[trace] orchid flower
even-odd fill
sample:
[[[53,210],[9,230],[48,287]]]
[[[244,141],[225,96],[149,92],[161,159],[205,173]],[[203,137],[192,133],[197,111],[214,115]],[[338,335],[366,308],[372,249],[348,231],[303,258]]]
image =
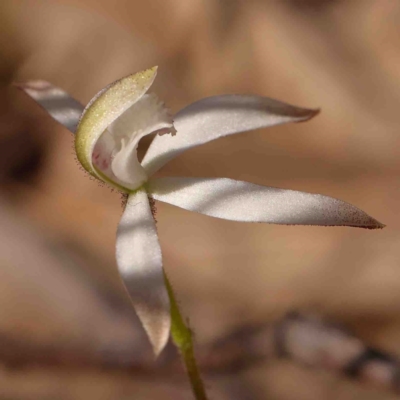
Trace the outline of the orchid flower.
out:
[[[306,121],[317,114],[318,110],[300,108],[265,97],[245,95],[224,95],[202,99],[182,109],[173,118],[163,104],[155,95],[147,93],[156,76],[158,68],[154,67],[114,82],[96,94],[85,108],[64,91],[44,81],[33,81],[18,85],[56,120],[75,134],[75,146],[78,159],[89,174],[128,195],[127,202],[117,230],[116,249],[116,259],[120,274],[138,315],[148,335],[156,355],[163,349],[168,339],[170,330],[170,303],[163,274],[162,257],[150,201],[154,199],[209,216],[237,221],[297,225],[348,226],[368,228],[380,228],[384,226],[356,207],[342,201],[322,195],[269,187],[223,178],[202,178],[180,177],[155,178],[154,174],[164,165],[184,151],[222,137],[260,128],[269,127],[285,123]],[[152,133],[157,133],[141,163],[137,159],[137,147],[141,138]]]

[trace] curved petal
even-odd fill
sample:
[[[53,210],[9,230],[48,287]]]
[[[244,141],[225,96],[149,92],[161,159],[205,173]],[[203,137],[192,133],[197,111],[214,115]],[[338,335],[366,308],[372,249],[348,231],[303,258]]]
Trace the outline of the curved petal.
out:
[[[153,198],[189,210],[215,217],[237,221],[250,222],[262,222],[278,224],[338,226],[350,226],[374,229],[385,227],[383,225],[353,205],[327,196],[296,191],[261,186],[250,183],[223,178],[160,178],[151,180],[148,185],[149,192]]]
[[[99,92],[89,103],[86,107],[80,120],[76,133],[75,146],[78,159],[84,168],[93,175],[123,190],[123,186],[117,184],[113,180],[115,176],[109,177],[102,173],[99,169],[94,167],[92,158],[95,146],[104,132],[109,136],[106,130],[113,122],[132,106],[145,94],[155,79],[157,68],[155,67],[150,69],[134,74],[114,82]],[[103,172],[109,169],[110,158],[106,158]],[[111,149],[104,146],[108,156]]]
[[[72,132],[75,133],[79,120],[84,108],[78,101],[71,97],[68,93],[46,81],[36,80],[38,81],[29,81],[25,83],[16,83],[15,85],[26,93],[47,111],[53,118]]]
[[[296,107],[267,97],[244,95],[224,95],[202,99],[188,106],[177,113],[174,118],[174,125],[177,131],[177,135],[173,137],[167,136],[156,136],[150,146],[142,162],[149,176],[159,169],[170,160],[186,150],[224,136],[261,128],[269,127],[285,123],[305,121],[316,115],[319,111]]]
[[[164,133],[174,131],[173,127],[172,118],[162,102],[153,94],[144,94],[142,98],[125,112],[109,126],[108,131],[111,135],[115,143],[112,160],[110,164],[113,176],[117,178],[121,185],[132,190],[142,185],[147,179],[147,174],[139,162],[137,156],[137,147],[140,139],[145,136],[152,133]],[[104,134],[100,137],[103,139]]]
[[[169,299],[165,285],[162,264],[162,257],[155,224],[147,195],[143,189],[133,194],[129,195],[128,200],[117,231],[116,256],[119,271],[137,313],[148,335],[156,355],[164,348],[169,337],[170,325],[170,312]]]

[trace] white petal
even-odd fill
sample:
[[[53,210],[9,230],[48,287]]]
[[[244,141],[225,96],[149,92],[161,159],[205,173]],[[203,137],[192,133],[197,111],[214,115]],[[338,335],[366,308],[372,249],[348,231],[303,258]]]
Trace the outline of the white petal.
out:
[[[170,314],[169,299],[165,285],[162,264],[162,257],[155,224],[146,191],[141,190],[129,196],[126,207],[117,230],[116,257],[120,274],[133,303],[135,309],[149,337],[155,353],[158,354],[164,347],[169,337],[170,325]]]
[[[171,159],[188,149],[225,136],[255,129],[268,127],[289,122],[298,122],[307,120],[317,114],[319,110],[313,110],[295,107],[285,103],[265,97],[244,95],[224,95],[202,99],[186,107],[176,114],[174,118],[174,124],[178,134],[174,137],[166,136],[156,136],[142,162],[149,176],[158,170]]]
[[[252,222],[262,222],[280,224],[338,226],[347,226],[362,227],[371,229],[385,227],[361,210],[350,204],[327,196],[296,191],[261,186],[250,183],[223,178],[160,178],[151,180],[148,185],[148,190],[153,198],[182,208],[215,217],[237,221]]]
[[[57,121],[63,125],[73,133],[75,133],[80,117],[85,107],[60,88],[54,86],[48,82],[44,81],[27,81],[29,82],[16,84],[17,87],[21,89],[32,98],[40,105]]]
[[[113,138],[116,145],[113,155],[111,166],[113,176],[117,177],[119,183],[123,186],[133,190],[142,185],[147,179],[147,175],[137,158],[137,153],[136,149],[141,138],[152,133],[166,130],[169,131],[174,131],[172,119],[164,105],[154,94],[145,94],[141,99],[126,111],[117,119],[111,124],[106,133],[109,132]],[[99,142],[103,139],[104,133],[100,138]]]

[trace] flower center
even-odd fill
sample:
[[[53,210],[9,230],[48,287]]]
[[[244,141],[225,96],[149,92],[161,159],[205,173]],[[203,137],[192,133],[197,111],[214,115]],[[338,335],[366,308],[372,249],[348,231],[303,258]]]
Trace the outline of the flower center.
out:
[[[149,179],[146,172],[139,162],[137,156],[137,147],[141,138],[147,135],[154,133],[163,134],[168,133],[175,134],[172,118],[164,104],[153,94],[145,94],[138,101],[122,114],[105,130],[96,143],[93,149],[92,156],[92,162],[98,173],[117,185],[129,190],[135,190]]]

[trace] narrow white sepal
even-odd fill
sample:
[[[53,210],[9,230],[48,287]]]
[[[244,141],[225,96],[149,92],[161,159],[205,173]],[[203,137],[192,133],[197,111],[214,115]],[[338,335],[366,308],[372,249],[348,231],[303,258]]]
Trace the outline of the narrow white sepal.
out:
[[[170,307],[168,294],[165,285],[162,264],[162,257],[155,224],[147,195],[144,190],[140,190],[133,194],[129,195],[126,206],[117,230],[116,251],[116,258],[120,274],[137,313],[148,335],[156,356],[160,353],[168,341],[170,329]]]
[[[223,178],[160,178],[151,180],[148,185],[148,190],[153,198],[188,210],[219,218],[237,221],[250,222],[259,222],[294,225],[350,226],[374,229],[385,227],[383,225],[355,206],[337,199],[322,195],[262,186],[250,183]]]
[[[308,120],[317,114],[319,110],[312,110],[293,106],[267,97],[244,95],[223,95],[203,99],[191,104],[180,111],[174,116],[174,125],[177,132],[176,136],[159,136],[155,137],[143,160],[142,165],[150,176],[170,160],[177,156],[184,151],[222,137],[256,129],[269,127],[290,122],[298,122]]]
[[[15,85],[22,90],[47,111],[55,120],[63,125],[73,133],[75,133],[80,117],[85,107],[63,90],[45,81],[38,80],[36,81],[30,81],[23,83],[16,83]]]

